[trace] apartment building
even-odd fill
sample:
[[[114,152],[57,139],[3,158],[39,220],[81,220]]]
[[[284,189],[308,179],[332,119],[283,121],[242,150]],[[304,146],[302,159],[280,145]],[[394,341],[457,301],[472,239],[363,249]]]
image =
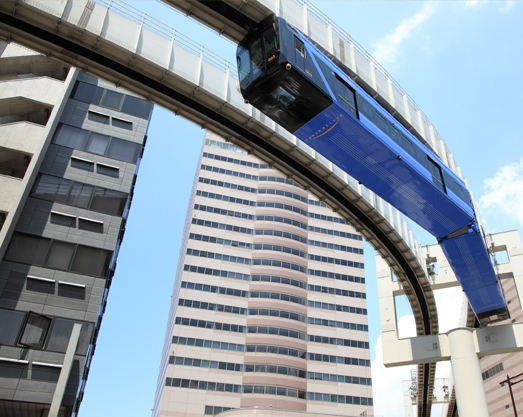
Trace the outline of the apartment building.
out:
[[[92,76],[12,43],[0,43],[0,416],[40,417],[49,415],[66,417],[76,414],[80,403],[124,231],[152,108],[151,104]]]

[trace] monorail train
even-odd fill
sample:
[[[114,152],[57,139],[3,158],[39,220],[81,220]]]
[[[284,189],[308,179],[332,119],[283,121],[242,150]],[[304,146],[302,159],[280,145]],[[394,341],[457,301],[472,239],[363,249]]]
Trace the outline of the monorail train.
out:
[[[283,18],[273,15],[266,18],[242,40],[237,49],[237,61],[241,92],[246,101],[313,148],[417,223],[437,238],[469,301],[480,323],[485,324],[509,318],[506,301],[478,226],[470,195],[462,180],[443,164],[431,149],[412,134],[301,33],[288,24]]]

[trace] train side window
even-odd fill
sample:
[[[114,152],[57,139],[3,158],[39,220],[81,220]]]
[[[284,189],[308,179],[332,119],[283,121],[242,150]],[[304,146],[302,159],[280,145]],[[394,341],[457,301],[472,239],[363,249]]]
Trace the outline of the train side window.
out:
[[[295,37],[295,49],[299,52],[301,56],[305,58],[306,55],[304,43],[302,41]]]
[[[446,193],[445,183],[444,182],[442,173],[441,168],[439,165],[428,156],[427,155],[428,162],[429,160],[428,168],[432,175],[434,185],[435,185],[445,193]]]
[[[389,135],[389,124],[387,120],[377,111],[375,111],[373,120],[372,120],[380,130],[381,130],[388,135]]]
[[[336,97],[339,103],[355,117],[357,117],[356,105],[355,94],[353,89],[335,73],[336,93]]]

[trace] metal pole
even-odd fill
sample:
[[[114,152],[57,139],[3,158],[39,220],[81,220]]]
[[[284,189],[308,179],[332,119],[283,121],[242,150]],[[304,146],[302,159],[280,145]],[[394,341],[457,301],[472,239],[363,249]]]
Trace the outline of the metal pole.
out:
[[[447,332],[451,357],[451,364],[452,368],[457,406],[460,417],[489,417],[486,395],[484,389],[480,365],[476,352],[474,334],[474,329],[464,328],[459,328]]]
[[[508,374],[507,375],[507,379],[505,380],[500,382],[500,384],[502,384],[507,383],[509,387],[509,390],[512,402],[515,417],[518,417],[514,398],[513,396],[512,385],[515,385],[523,381],[523,379],[521,379],[515,382],[512,382],[512,378],[513,379],[520,377],[523,373],[521,373],[510,378]]]
[[[509,386],[509,390],[513,407],[514,412],[515,416],[515,417],[519,417],[518,416],[517,412],[513,395],[512,386],[512,382],[511,382],[509,377],[507,373],[508,384]]]

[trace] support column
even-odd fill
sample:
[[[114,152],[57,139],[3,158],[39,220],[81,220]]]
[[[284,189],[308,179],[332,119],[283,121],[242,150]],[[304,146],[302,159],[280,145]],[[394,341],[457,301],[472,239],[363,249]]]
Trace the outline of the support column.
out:
[[[448,339],[451,358],[451,364],[453,375],[456,400],[460,417],[489,417],[488,406],[483,384],[481,370],[478,357],[476,351],[474,336],[474,329],[464,328],[458,328],[448,332]]]
[[[73,327],[65,355],[64,360],[50,408],[48,417],[58,417],[59,409],[61,405],[73,363],[74,359],[74,355],[79,341],[82,324],[80,323],[75,323]]]

